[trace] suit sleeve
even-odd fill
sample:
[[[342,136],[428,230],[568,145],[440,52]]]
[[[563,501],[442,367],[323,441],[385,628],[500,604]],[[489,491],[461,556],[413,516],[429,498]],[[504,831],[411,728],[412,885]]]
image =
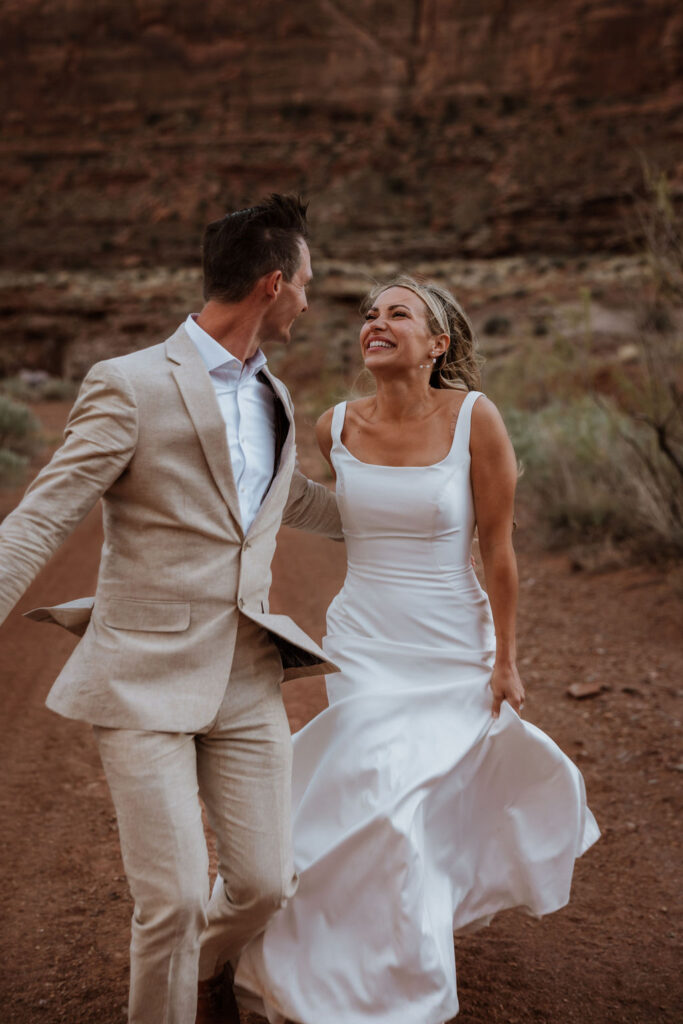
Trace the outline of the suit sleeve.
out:
[[[126,468],[135,450],[138,431],[137,411],[132,387],[122,372],[110,362],[95,364],[86,377],[68,420],[62,445],[32,483],[18,507],[0,524],[0,623],[4,620],[49,558]]]
[[[341,521],[335,495],[321,484],[311,481],[295,468],[292,479],[288,498],[283,514],[282,522],[285,525],[310,532],[322,534],[336,540],[343,540]]]

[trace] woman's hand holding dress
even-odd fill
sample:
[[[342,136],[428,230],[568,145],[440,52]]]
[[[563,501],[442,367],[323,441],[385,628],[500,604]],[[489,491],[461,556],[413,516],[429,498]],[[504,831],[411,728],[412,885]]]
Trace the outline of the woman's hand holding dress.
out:
[[[491,677],[490,684],[493,695],[492,715],[498,718],[502,701],[506,700],[517,713],[523,708],[525,692],[515,662],[505,665],[497,658]]]

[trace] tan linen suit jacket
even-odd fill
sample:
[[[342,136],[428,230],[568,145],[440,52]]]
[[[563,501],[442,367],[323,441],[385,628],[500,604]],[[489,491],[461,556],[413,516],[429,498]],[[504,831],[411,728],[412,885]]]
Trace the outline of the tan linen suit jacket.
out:
[[[264,378],[274,390],[280,422],[278,459],[272,483],[246,536],[242,530],[224,423],[205,364],[182,326],[165,343],[94,365],[85,379],[66,426],[64,443],[31,485],[19,506],[0,524],[0,623],[54,551],[101,497],[103,504],[104,541],[95,596],[28,613],[31,617],[55,622],[83,636],[49,693],[47,706],[63,715],[108,727],[193,732],[213,721],[228,683],[240,612],[266,628],[281,651],[285,677],[336,670],[319,647],[286,616],[268,614],[271,562],[280,523],[342,539],[336,500],[326,488],[307,479],[296,469],[293,411],[287,388],[264,369]]]

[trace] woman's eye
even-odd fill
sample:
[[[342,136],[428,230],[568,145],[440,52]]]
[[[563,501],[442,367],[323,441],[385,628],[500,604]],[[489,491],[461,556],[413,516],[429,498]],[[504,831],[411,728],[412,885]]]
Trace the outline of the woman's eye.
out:
[[[409,315],[404,311],[397,311],[392,311],[392,317],[405,317]],[[377,318],[377,314],[369,313],[364,316],[364,320],[367,321],[373,320]]]

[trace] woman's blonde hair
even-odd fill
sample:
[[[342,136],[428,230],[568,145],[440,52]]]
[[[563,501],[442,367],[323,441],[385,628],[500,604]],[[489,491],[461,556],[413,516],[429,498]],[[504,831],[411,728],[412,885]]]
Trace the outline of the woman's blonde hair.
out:
[[[451,292],[431,282],[421,283],[407,275],[400,275],[393,279],[374,287],[361,303],[361,312],[366,313],[373,305],[378,296],[391,287],[401,287],[411,290],[422,300],[426,308],[428,329],[434,334],[448,334],[450,340],[448,350],[437,359],[430,378],[430,387],[441,388],[479,390],[481,382],[480,373],[481,360],[477,353],[477,344],[473,328],[463,309]]]

